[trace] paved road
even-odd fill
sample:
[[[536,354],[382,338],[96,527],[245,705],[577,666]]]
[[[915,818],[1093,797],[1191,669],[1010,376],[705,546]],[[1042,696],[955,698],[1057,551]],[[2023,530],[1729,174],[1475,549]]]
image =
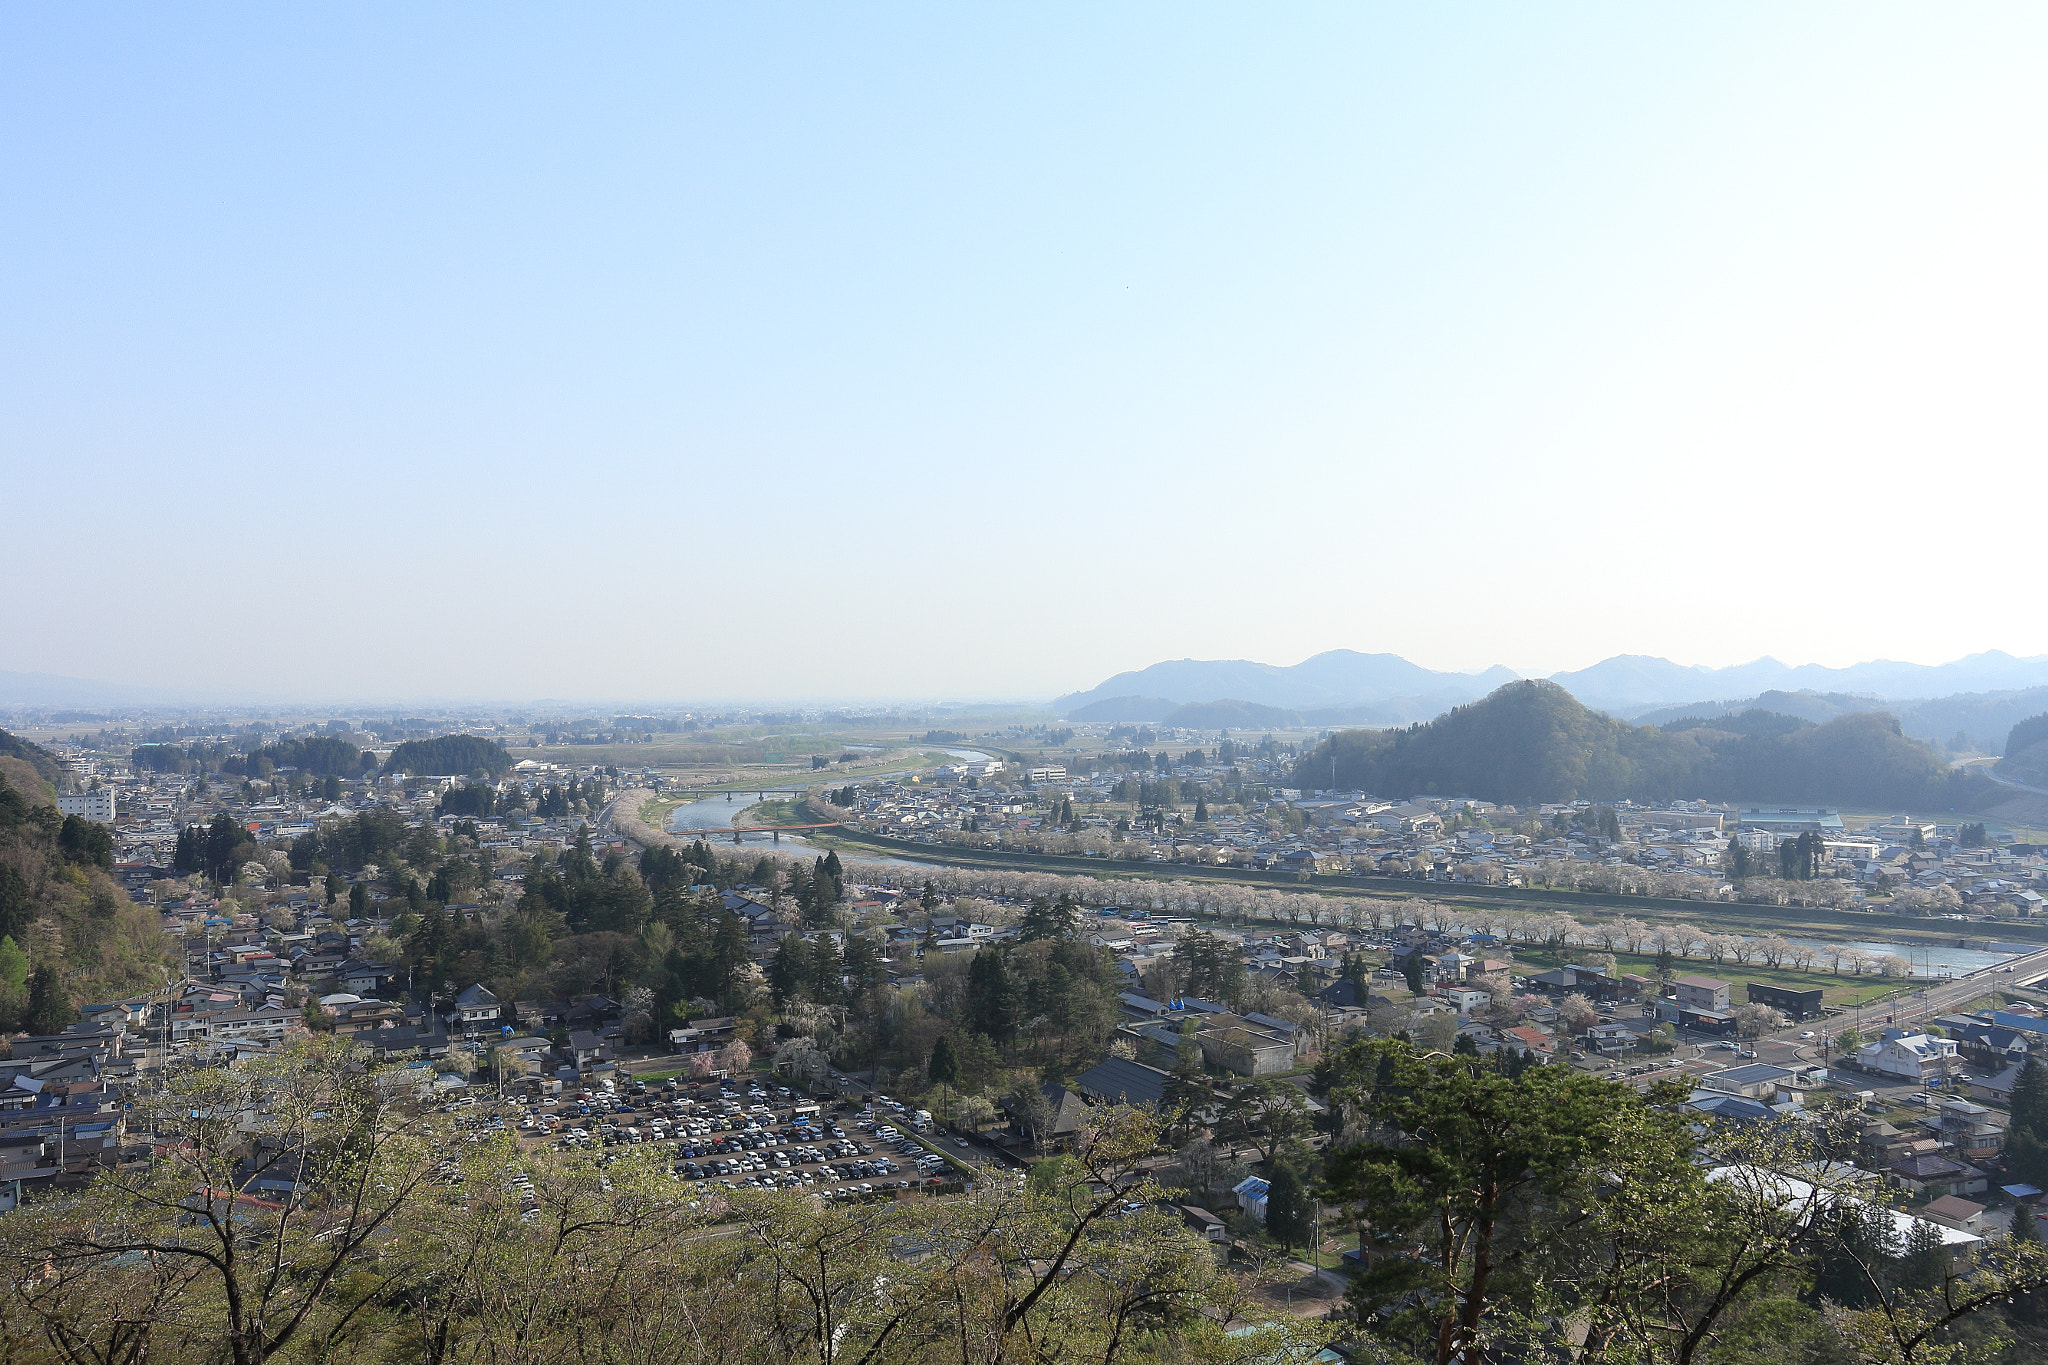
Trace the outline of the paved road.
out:
[[[1999,785],[2031,794],[2048,796],[2048,789],[2029,785],[1997,775],[1992,769],[1992,765],[1981,763],[1966,764]]]
[[[1950,1011],[1990,991],[2004,987],[2048,969],[2048,950],[2040,950],[2011,960],[1999,966],[1981,969],[1953,979],[1931,984],[1892,1005],[1865,1005],[1861,1012],[1867,1024],[1872,1021],[1873,1015],[1892,1016],[1896,1022],[1923,1019]],[[1847,1021],[1840,1018],[1829,1021],[1827,1032],[1831,1035],[1854,1021],[1854,1010]],[[1798,1030],[1786,1030],[1781,1036]]]

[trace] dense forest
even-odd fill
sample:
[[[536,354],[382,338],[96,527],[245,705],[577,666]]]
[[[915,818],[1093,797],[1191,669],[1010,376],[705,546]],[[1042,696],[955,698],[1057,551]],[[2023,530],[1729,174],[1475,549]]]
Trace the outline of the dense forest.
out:
[[[467,775],[480,771],[491,777],[500,776],[512,767],[514,761],[501,746],[488,740],[465,734],[451,734],[428,739],[409,740],[397,746],[385,762],[384,771],[388,773],[447,775]]]
[[[222,771],[257,778],[266,778],[275,770],[288,767],[318,776],[352,777],[376,767],[374,758],[362,754],[353,743],[333,736],[313,735],[285,738],[251,750],[247,756],[231,758],[222,764]]]
[[[1540,679],[1515,682],[1427,723],[1396,730],[1344,731],[1318,744],[1296,767],[1293,781],[1302,788],[1363,790],[1387,796],[1442,793],[1516,804],[1582,799],[1654,801],[1685,799],[1801,802],[1906,809],[1970,809],[1994,790],[1982,776],[1957,773],[1924,744],[1904,736],[1895,718],[1883,713],[1848,714],[1823,724],[1756,711],[1733,717],[1681,720],[1664,727],[1634,726],[1586,708],[1560,686]]]

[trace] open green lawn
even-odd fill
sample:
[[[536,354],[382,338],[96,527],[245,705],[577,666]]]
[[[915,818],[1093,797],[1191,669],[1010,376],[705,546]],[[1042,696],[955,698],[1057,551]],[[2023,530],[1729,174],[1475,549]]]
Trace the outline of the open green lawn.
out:
[[[655,797],[642,802],[636,812],[637,818],[657,829],[666,828],[666,821],[670,813],[685,802],[679,799]]]
[[[779,826],[811,823],[811,816],[807,810],[800,809],[797,801],[784,799],[769,799],[744,808],[732,821],[733,826]]]
[[[1807,971],[1770,967],[1756,963],[1745,965],[1730,960],[1719,964],[1699,959],[1679,959],[1674,964],[1676,972],[1727,980],[1737,988],[1731,993],[1734,1004],[1746,1003],[1741,984],[1747,982],[1798,990],[1822,989],[1824,1006],[1848,1007],[1887,995],[1909,985],[1905,979],[1833,974],[1825,970]],[[1540,947],[1517,946],[1514,953],[1516,967],[1541,970],[1563,965],[1567,959]],[[1615,972],[1655,976],[1656,956],[1617,952]]]

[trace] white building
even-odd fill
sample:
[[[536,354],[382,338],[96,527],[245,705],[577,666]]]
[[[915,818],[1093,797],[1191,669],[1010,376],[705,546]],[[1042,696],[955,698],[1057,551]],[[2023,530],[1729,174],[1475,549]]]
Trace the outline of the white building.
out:
[[[57,799],[59,813],[102,823],[110,823],[115,819],[116,807],[115,794],[111,788],[103,788],[99,790],[72,795],[60,795]]]
[[[1062,781],[1067,779],[1067,771],[1063,765],[1046,765],[1028,769],[1029,780],[1035,783]]]
[[[1953,1040],[1932,1037],[1924,1033],[1896,1028],[1885,1029],[1882,1040],[1863,1045],[1858,1051],[1857,1059],[1863,1067],[1885,1074],[1898,1076],[1922,1083],[1942,1080],[1956,1072],[1960,1064],[1957,1045]]]

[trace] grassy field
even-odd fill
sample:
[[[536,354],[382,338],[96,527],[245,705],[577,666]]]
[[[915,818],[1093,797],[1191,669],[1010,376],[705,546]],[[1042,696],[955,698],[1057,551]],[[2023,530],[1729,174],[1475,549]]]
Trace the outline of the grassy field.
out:
[[[686,803],[681,799],[653,797],[641,803],[636,813],[639,819],[657,829],[665,829],[668,816],[679,806]]]
[[[1715,963],[1695,958],[1677,960],[1674,967],[1680,975],[1693,974],[1729,981],[1737,987],[1731,996],[1735,1005],[1746,1002],[1741,983],[1749,982],[1795,990],[1822,989],[1825,1006],[1846,1008],[1881,997],[1904,988],[1906,981],[1872,976],[1836,975],[1827,971],[1803,971],[1757,964]],[[1569,959],[1539,947],[1519,945],[1513,950],[1516,967],[1541,970],[1563,965]],[[1655,976],[1655,956],[1617,952],[1615,972]]]
[[[810,813],[792,800],[772,799],[757,803],[742,810],[732,821],[733,826],[775,826],[811,823]]]

